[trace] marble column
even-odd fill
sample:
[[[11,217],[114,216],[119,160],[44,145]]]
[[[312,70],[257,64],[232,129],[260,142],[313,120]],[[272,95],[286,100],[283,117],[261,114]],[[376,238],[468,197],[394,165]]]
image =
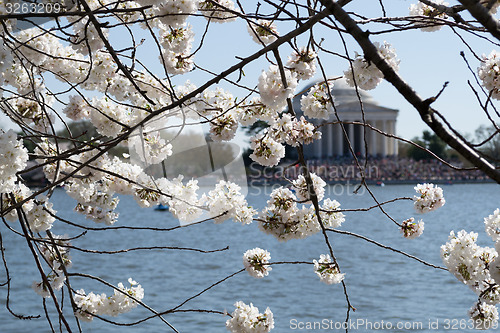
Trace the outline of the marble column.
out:
[[[380,152],[382,156],[386,156],[387,154],[387,144],[388,138],[384,135],[382,135],[381,138],[381,148]],[[386,120],[382,120],[381,122],[381,126],[380,130],[385,133],[388,129],[388,125]]]
[[[334,157],[333,146],[333,139],[334,141],[333,134],[333,126],[334,125],[330,124],[326,126],[327,134],[327,157],[329,158]]]
[[[322,157],[322,148],[323,140],[315,140],[313,144],[314,145],[313,149],[314,153],[314,159],[321,159]],[[320,129],[321,131],[321,128]]]
[[[365,156],[365,150],[364,133],[364,126],[360,125],[358,125],[359,127],[358,139],[359,145],[359,150],[361,154],[361,156]]]
[[[377,154],[377,132],[373,131],[375,130],[370,130],[370,134],[369,150],[369,154],[373,155],[371,156],[376,156]],[[376,121],[369,121],[370,125],[375,128],[377,127],[376,125]]]
[[[396,156],[398,155],[398,140],[396,139],[392,139],[392,150],[393,150],[392,154]],[[392,128],[391,134],[396,135],[396,120],[392,120],[391,123],[392,123],[391,130]]]
[[[328,156],[328,125],[323,124],[323,125],[320,129],[322,134],[321,138],[322,146],[322,158],[327,158]]]
[[[335,134],[336,148],[335,152],[338,156],[342,156],[343,154],[343,145],[344,137],[341,125],[340,124],[336,124],[335,127]]]
[[[348,137],[350,144],[354,151],[355,147],[355,140],[354,125],[352,124],[347,124]]]

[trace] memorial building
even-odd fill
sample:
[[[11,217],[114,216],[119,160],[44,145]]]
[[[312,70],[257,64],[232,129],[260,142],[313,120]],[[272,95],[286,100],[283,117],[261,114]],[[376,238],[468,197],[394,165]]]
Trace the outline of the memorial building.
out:
[[[340,124],[327,124],[318,128],[322,133],[322,138],[304,147],[304,156],[309,159],[315,159],[319,160],[350,156],[349,146],[347,140],[348,138],[357,157],[377,157],[396,156],[398,152],[397,140],[381,134],[367,127],[365,132],[362,125],[353,124],[349,122],[363,122],[360,102],[356,90],[342,80],[336,80],[332,91],[335,101],[335,107],[344,126],[347,136],[343,132]],[[398,110],[381,106],[365,91],[357,89],[361,98],[365,122],[385,133],[395,135]],[[328,120],[318,119],[307,119],[316,126],[325,123],[338,121],[333,113]],[[293,105],[299,119],[302,114],[300,102],[301,95],[294,97]],[[304,89],[305,94],[316,83],[314,83]],[[365,134],[366,136],[367,150],[365,146]]]

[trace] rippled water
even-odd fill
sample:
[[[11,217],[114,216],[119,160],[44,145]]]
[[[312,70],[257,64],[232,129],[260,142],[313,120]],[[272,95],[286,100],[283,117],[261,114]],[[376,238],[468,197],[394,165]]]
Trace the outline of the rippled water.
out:
[[[166,250],[140,251],[114,255],[98,255],[72,251],[73,264],[71,271],[93,274],[114,284],[132,277],[145,288],[145,303],[160,311],[170,309],[209,286],[242,268],[241,256],[249,248],[260,247],[269,250],[273,261],[311,261],[327,251],[323,236],[319,234],[306,239],[281,243],[259,231],[256,223],[246,227],[226,220],[222,225],[207,223],[167,232],[118,230],[108,231],[89,231],[86,236],[73,241],[74,245],[91,249],[115,250],[141,246],[175,246],[211,250],[230,246],[227,251],[206,254],[190,251]],[[429,267],[399,254],[351,236],[329,233],[329,237],[342,270],[346,275],[347,294],[355,311],[350,313],[351,322],[360,324],[355,331],[372,331],[379,325],[395,325],[386,332],[408,332],[413,324],[414,330],[429,331],[429,321],[434,325],[438,320],[440,332],[445,330],[444,325],[467,320],[467,311],[476,300],[475,294],[445,271]],[[335,331],[346,316],[346,298],[341,285],[328,286],[320,282],[310,265],[276,265],[268,277],[257,280],[242,272],[184,305],[181,309],[207,309],[232,312],[235,301],[251,302],[262,311],[269,305],[275,316],[275,332],[316,331],[305,327],[318,321],[326,331]],[[500,186],[493,184],[443,185],[447,203],[441,210],[417,217],[410,201],[401,201],[384,206],[387,212],[398,221],[414,216],[425,220],[425,233],[417,240],[404,240],[396,227],[379,210],[346,213],[346,221],[340,229],[364,235],[382,244],[396,248],[440,266],[439,247],[446,242],[450,230],[478,231],[480,245],[494,246],[484,232],[483,218],[500,206]],[[21,321],[11,316],[5,308],[6,288],[0,286],[0,333],[49,332],[40,297],[31,290],[31,283],[39,278],[23,239],[11,233],[2,225],[1,229],[12,281],[10,305],[15,312],[27,315],[41,315],[40,319]],[[179,225],[170,213],[140,209],[130,197],[122,197],[118,210],[120,214],[119,225],[168,227]],[[215,314],[186,312],[166,315],[166,319],[181,332],[224,332],[225,316]],[[83,332],[169,332],[169,328],[158,319],[151,319],[137,326],[117,327],[98,321],[82,324]],[[336,187],[329,187],[330,194],[346,208],[369,207],[374,202],[366,192],[356,195]],[[75,202],[58,189],[53,198],[55,207],[63,217],[74,219],[92,227],[97,226],[72,212]],[[379,201],[383,201],[398,196],[414,196],[413,185],[390,185],[371,188]],[[73,288],[100,293],[113,293],[109,288],[87,280],[72,278]],[[149,315],[147,310],[136,308],[132,312],[113,319],[121,323],[133,322]],[[248,197],[249,203],[261,209],[265,204],[264,188],[253,188]],[[53,229],[54,234],[77,235],[77,231],[58,222]],[[0,283],[5,281],[5,275],[0,268]],[[395,329],[397,323],[408,329]],[[71,309],[66,298],[66,312]]]

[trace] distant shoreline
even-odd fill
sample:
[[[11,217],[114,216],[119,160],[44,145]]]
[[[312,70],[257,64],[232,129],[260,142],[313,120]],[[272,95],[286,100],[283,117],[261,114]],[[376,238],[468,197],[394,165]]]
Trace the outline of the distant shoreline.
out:
[[[408,185],[426,183],[430,183],[443,185],[464,184],[484,184],[489,183],[496,184],[493,180],[489,179],[456,179],[452,180],[440,179],[410,179],[406,180],[366,180],[366,184],[374,186],[397,185]],[[280,185],[286,185],[291,184],[285,180],[259,179],[252,179],[250,176],[248,179],[248,186],[267,186],[279,184]],[[359,184],[361,180],[357,179],[349,179],[347,180],[330,180],[326,181],[327,185],[334,185],[339,184],[343,185],[350,184]]]

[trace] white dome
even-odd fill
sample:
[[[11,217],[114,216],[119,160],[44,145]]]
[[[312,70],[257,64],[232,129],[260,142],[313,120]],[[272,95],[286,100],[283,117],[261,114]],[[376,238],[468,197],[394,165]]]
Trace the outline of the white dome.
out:
[[[338,106],[355,102],[359,102],[357,93],[355,88],[349,86],[344,78],[340,78],[333,81],[333,85],[332,94],[335,100],[335,104]],[[359,97],[360,95],[362,101],[365,102],[376,105],[378,104],[367,92],[361,89],[358,89]],[[321,81],[315,81],[302,89],[304,95],[308,92],[310,88]]]
[[[332,94],[334,97],[336,105],[341,105],[354,102],[359,102],[358,97],[358,93],[361,98],[362,102],[368,102],[372,104],[378,104],[367,92],[363,90],[358,88],[357,92],[355,88],[349,86],[344,78],[333,81],[335,82],[332,90]]]

